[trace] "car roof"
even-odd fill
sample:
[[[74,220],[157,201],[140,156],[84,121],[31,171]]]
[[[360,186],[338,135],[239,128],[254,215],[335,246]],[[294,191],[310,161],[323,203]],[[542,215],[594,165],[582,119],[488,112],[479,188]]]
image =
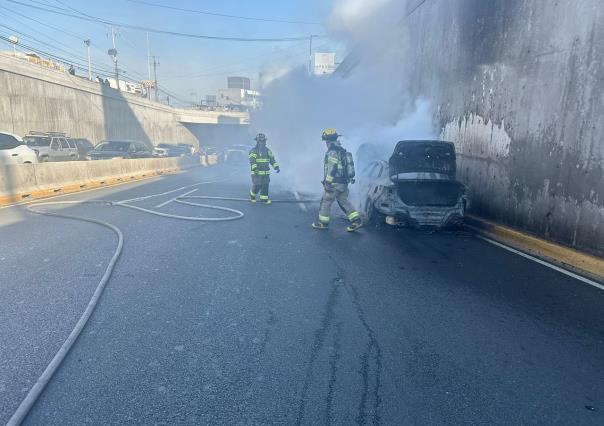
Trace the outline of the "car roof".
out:
[[[18,141],[23,142],[23,138],[15,134],[8,132],[0,132],[0,134],[11,136],[17,139]]]

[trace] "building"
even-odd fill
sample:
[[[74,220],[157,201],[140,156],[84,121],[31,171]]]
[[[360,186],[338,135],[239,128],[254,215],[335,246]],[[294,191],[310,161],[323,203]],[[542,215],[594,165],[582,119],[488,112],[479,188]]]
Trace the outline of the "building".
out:
[[[248,109],[255,109],[259,108],[261,104],[260,97],[260,93],[256,91],[236,88],[229,88],[225,89],[220,89],[217,91],[216,102],[218,106],[224,107]]]
[[[227,88],[231,89],[235,89],[250,90],[251,88],[251,83],[250,79],[246,77],[233,76],[231,77],[227,77]]]
[[[334,73],[336,69],[335,53],[314,53],[313,58],[313,67],[312,67],[314,75],[325,75]]]
[[[33,64],[38,65],[58,71],[65,72],[65,69],[63,65],[50,59],[43,58],[35,53],[26,53],[14,51],[4,51],[0,53],[1,54],[7,56],[15,57]]]
[[[128,82],[120,79],[119,82],[119,87],[120,91],[134,94],[142,96],[147,92],[143,88],[143,84],[137,83]],[[106,79],[110,82],[110,87],[115,89],[117,88],[116,81],[114,78],[109,77]]]

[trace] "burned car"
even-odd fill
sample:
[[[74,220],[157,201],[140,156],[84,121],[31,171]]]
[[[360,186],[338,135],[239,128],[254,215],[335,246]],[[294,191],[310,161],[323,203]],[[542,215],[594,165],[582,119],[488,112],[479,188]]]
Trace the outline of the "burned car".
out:
[[[456,159],[454,146],[451,142],[424,140],[411,140],[398,142],[388,162],[379,160],[371,162],[362,172],[358,179],[361,196],[361,207],[369,222],[378,223],[384,221],[391,225],[425,227],[442,227],[460,225],[463,220],[468,201],[465,186],[456,180]]]

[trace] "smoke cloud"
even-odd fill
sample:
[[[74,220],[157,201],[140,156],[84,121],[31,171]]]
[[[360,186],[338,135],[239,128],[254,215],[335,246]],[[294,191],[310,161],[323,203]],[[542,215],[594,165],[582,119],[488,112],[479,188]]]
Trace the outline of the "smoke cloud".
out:
[[[404,2],[393,0],[338,0],[327,23],[331,35],[346,45],[351,52],[347,62],[356,64],[349,73],[326,76],[310,76],[305,66],[293,69],[271,80],[264,88],[265,101],[263,109],[253,116],[251,132],[263,132],[268,135],[269,143],[283,169],[280,180],[285,181],[290,188],[306,192],[317,192],[321,191],[322,167],[325,145],[321,140],[322,129],[329,127],[335,128],[343,135],[342,144],[354,154],[362,144],[370,143],[382,158],[387,158],[396,142],[403,139],[433,138],[435,134],[429,102],[419,99],[412,99],[406,95],[406,78],[401,72],[401,62],[405,60],[403,25],[398,25],[405,12]]]

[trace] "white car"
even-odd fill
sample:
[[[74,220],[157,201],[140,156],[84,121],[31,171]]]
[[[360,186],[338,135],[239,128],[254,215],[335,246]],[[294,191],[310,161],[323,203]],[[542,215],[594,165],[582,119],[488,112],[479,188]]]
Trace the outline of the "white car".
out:
[[[10,133],[0,132],[0,164],[13,164],[36,163],[38,162],[37,153],[26,145],[23,141],[21,137]]]

